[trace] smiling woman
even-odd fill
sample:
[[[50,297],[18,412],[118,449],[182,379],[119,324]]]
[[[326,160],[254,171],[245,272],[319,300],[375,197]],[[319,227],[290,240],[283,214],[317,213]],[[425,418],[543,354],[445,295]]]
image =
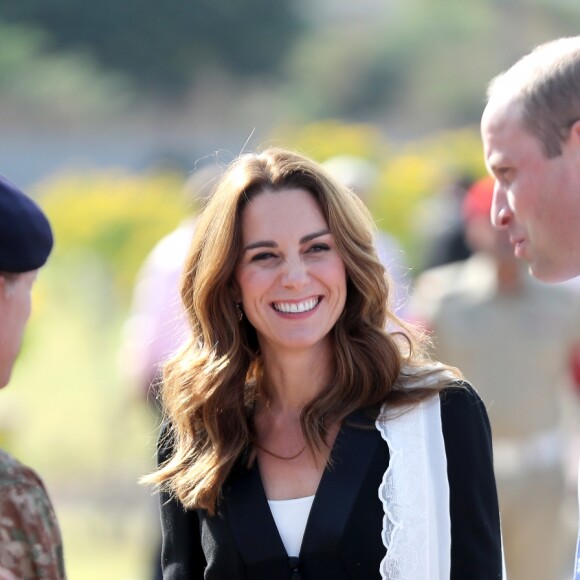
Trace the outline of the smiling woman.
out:
[[[182,277],[182,296],[192,333],[191,342],[166,365],[161,393],[166,417],[159,445],[159,469],[144,480],[161,487],[164,578],[348,579],[501,578],[501,541],[487,417],[482,402],[457,371],[427,360],[416,332],[395,316],[389,306],[390,282],[373,245],[374,224],[368,210],[354,193],[333,180],[320,166],[301,155],[281,149],[269,149],[261,153],[243,155],[227,169],[199,219]]]

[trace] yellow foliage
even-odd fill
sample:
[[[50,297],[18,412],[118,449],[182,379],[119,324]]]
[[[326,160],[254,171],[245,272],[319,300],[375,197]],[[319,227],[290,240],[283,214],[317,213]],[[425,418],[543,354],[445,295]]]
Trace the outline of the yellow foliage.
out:
[[[185,199],[182,194],[183,176],[174,173],[132,174],[117,169],[85,172],[69,172],[57,175],[42,182],[36,188],[37,197],[50,219],[55,234],[55,253],[60,257],[83,254],[99,257],[111,273],[117,290],[123,295],[128,295],[137,271],[146,255],[158,240],[176,226],[185,214]]]
[[[421,156],[428,156],[442,165],[450,176],[469,175],[476,178],[484,175],[486,171],[484,163],[483,152],[479,129],[474,126],[461,129],[441,132],[431,135],[412,144],[413,150]]]
[[[273,141],[279,142],[280,146],[292,148],[307,155],[320,162],[324,161],[336,155],[350,155],[378,162],[386,156],[388,148],[384,137],[377,127],[363,123],[347,124],[338,120],[326,120],[303,126],[281,126],[274,133]]]
[[[414,240],[410,239],[412,232],[411,224],[416,208],[421,201],[438,190],[445,178],[444,173],[439,165],[428,157],[424,157],[414,154],[406,153],[392,158],[389,163],[383,166],[371,204],[371,209],[380,228],[393,234],[408,248],[413,244]]]

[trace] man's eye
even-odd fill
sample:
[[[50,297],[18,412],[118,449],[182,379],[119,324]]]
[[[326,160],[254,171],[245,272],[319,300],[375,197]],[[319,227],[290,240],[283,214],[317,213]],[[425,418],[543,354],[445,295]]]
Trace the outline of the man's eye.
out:
[[[508,183],[512,178],[513,172],[511,168],[498,168],[495,172],[495,176],[500,182],[504,183]]]

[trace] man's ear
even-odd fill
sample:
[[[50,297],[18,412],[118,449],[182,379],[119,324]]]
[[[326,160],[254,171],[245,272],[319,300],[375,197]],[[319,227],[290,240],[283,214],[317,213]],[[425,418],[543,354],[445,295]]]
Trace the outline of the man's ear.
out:
[[[7,284],[7,280],[5,276],[3,276],[0,272],[0,301],[5,297],[7,296],[7,287],[6,289]]]
[[[569,133],[568,141],[573,144],[577,147],[580,147],[580,119],[576,120],[570,130],[570,135]]]
[[[562,144],[568,155],[579,172],[580,170],[580,119],[573,123],[566,139]]]

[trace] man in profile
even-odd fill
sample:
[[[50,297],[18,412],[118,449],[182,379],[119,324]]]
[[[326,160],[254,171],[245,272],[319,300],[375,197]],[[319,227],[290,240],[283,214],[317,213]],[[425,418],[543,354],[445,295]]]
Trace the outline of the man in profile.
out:
[[[563,38],[540,45],[517,62],[509,69],[492,80],[488,89],[488,101],[482,117],[481,130],[487,167],[496,180],[491,216],[495,226],[508,232],[516,256],[527,261],[534,276],[546,282],[564,281],[580,275],[580,36]],[[580,550],[577,550],[575,569],[576,579],[580,578]]]
[[[9,382],[14,362],[19,351],[23,333],[31,310],[31,291],[39,269],[46,261],[52,249],[53,239],[49,222],[38,206],[14,185],[0,175],[0,388],[5,387]],[[53,508],[44,486],[37,474],[0,449],[0,580],[31,578],[65,579],[61,536]]]

